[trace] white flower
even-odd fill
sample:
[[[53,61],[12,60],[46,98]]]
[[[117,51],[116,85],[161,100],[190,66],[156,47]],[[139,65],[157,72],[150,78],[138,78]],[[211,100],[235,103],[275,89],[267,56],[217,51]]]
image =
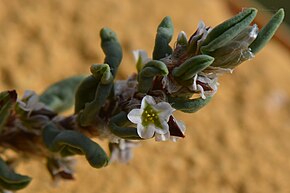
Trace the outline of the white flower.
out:
[[[148,56],[147,52],[143,50],[135,50],[134,52],[133,50],[133,55],[136,62],[136,67],[138,72],[140,72],[140,71],[146,63],[147,63],[151,60]]]
[[[181,121],[176,120],[173,116],[170,116],[170,118],[168,122],[169,128],[169,133],[163,134],[155,134],[155,140],[158,141],[166,141],[170,140],[174,142],[175,142],[181,138],[182,138],[186,137],[184,136],[186,128],[184,123]]]
[[[132,159],[133,155],[132,149],[138,146],[138,143],[132,141],[121,139],[116,143],[110,143],[109,146],[111,154],[110,159],[110,163],[115,162],[127,163]]]
[[[156,103],[152,96],[146,95],[142,100],[140,109],[133,109],[129,112],[128,117],[129,120],[133,123],[137,124],[137,132],[140,137],[146,139],[152,138],[155,134],[159,134],[163,135],[167,133],[169,133],[169,128],[168,124],[169,118],[172,114],[175,109],[171,107],[170,103],[164,102]]]
[[[223,74],[228,73],[232,73],[233,69],[228,68],[214,67],[210,66],[202,72],[200,72],[193,77],[193,82],[192,87],[188,88],[191,90],[194,92],[195,92],[199,93],[201,98],[206,99],[206,97],[212,97],[217,91],[219,85],[218,81],[218,77]]]
[[[168,141],[170,138],[170,133],[168,132],[169,133],[161,134],[155,134],[155,140],[158,141]]]
[[[18,100],[19,107],[23,110],[29,113],[28,114],[29,116],[32,111],[37,111],[46,108],[44,103],[39,102],[39,97],[35,92],[30,90],[26,90],[21,100]]]
[[[169,76],[164,76],[162,79],[162,84],[163,88],[167,90],[169,94],[171,94],[178,93],[178,92],[182,87],[182,85],[181,85],[174,80],[175,79]]]

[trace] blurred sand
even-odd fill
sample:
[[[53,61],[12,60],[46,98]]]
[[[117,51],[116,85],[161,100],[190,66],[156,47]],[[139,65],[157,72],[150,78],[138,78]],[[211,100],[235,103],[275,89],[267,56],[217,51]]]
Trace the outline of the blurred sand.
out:
[[[62,182],[57,189],[53,187],[43,163],[33,160],[20,166],[18,171],[33,177],[32,183],[20,193],[55,193],[59,192],[74,193],[80,192],[89,193],[149,193],[232,193],[285,193],[290,192],[290,84],[290,53],[279,44],[273,40],[254,60],[244,63],[231,75],[226,75],[221,78],[219,91],[211,103],[197,114],[176,114],[187,124],[187,134],[185,139],[175,143],[156,143],[152,140],[145,142],[135,150],[135,157],[128,165],[114,164],[99,170],[91,168],[83,158],[79,158],[76,173],[77,180],[72,182]],[[214,26],[233,15],[223,0],[208,0],[204,1],[190,0],[144,1],[90,0],[83,1],[73,0],[68,1],[48,0],[37,1],[29,0],[24,1],[10,0],[0,2],[0,90],[15,88],[21,94],[26,88],[40,92],[51,83],[66,77],[81,73],[85,74],[89,72],[88,68],[93,63],[101,63],[103,59],[98,32],[105,25],[116,31],[124,49],[124,59],[118,75],[122,80],[135,71],[131,50],[142,49],[152,52],[156,28],[163,17],[167,15],[171,16],[175,25],[175,39],[179,31],[183,30],[189,34],[194,32],[199,20],[203,19],[207,25]],[[105,147],[106,143],[100,142]]]

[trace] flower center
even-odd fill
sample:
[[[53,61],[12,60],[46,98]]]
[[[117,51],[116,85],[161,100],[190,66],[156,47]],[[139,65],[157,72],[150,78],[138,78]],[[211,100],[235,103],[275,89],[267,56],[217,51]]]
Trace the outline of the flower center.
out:
[[[154,124],[155,126],[161,128],[162,130],[162,124],[161,126],[160,120],[158,114],[158,113],[155,109],[154,110],[150,104],[147,104],[142,114],[142,125],[147,126],[150,124]]]

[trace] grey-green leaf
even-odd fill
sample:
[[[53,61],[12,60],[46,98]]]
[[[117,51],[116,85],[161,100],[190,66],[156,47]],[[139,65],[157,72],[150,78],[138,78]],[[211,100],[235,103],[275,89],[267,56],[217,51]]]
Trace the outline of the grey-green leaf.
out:
[[[109,127],[112,132],[113,133],[119,137],[123,138],[124,139],[137,140],[141,140],[141,139],[137,132],[137,129],[132,127],[124,127],[129,121],[127,117],[127,113],[126,113],[123,111],[121,111],[121,112],[111,118],[109,123]]]
[[[211,101],[212,97],[208,97],[205,99],[200,98],[194,99],[177,98],[173,97],[169,97],[168,100],[172,107],[183,112],[188,113],[193,113],[199,110],[209,103]]]
[[[257,13],[257,10],[253,8],[247,8],[232,18],[220,24],[216,27],[212,29],[212,30],[208,35],[204,42],[203,41],[201,49],[202,53],[204,53],[211,52],[221,47],[226,44],[247,27],[254,19]]]
[[[270,20],[261,30],[258,34],[257,38],[254,41],[249,47],[251,48],[252,53],[256,54],[258,52],[268,43],[275,33],[278,28],[282,22],[285,16],[284,9],[280,8],[276,13]]]
[[[186,80],[193,77],[195,74],[203,70],[212,64],[214,60],[214,58],[210,56],[206,55],[198,55],[188,59],[183,63],[179,66],[175,68],[174,69],[172,72],[173,76],[182,80]]]
[[[161,76],[165,76],[168,74],[168,70],[166,66],[163,62],[155,60],[151,60],[145,65],[141,71],[138,76],[138,91],[143,93],[147,93],[152,87],[152,82],[154,78],[154,77],[159,75]]]
[[[67,130],[62,131],[58,129],[56,125],[52,123],[49,124],[44,127],[43,132],[43,139],[45,144],[49,149],[50,150],[54,152],[60,152],[65,148],[71,149],[75,152],[80,153],[80,152],[85,155],[87,160],[92,167],[97,168],[103,167],[107,165],[108,163],[108,158],[104,150],[96,143],[77,131]]]
[[[62,112],[68,109],[73,106],[75,98],[75,93],[81,81],[83,81],[85,77],[83,76],[75,76],[71,77],[55,83],[46,89],[40,96],[40,102],[43,102],[48,107],[55,112]]]
[[[156,36],[154,49],[153,52],[153,59],[158,60],[167,56],[171,54],[172,53],[172,49],[169,45],[173,35],[173,24],[171,18],[167,16],[161,22],[158,27]]]
[[[111,83],[113,79],[114,78],[112,74],[111,75],[110,66],[107,64],[93,64],[90,68],[90,70],[93,75],[96,79],[100,79],[101,83],[106,84]]]
[[[100,32],[101,42],[101,46],[106,57],[105,58],[104,63],[109,65],[111,70],[112,75],[115,77],[116,74],[119,66],[121,62],[123,56],[122,53],[122,49],[120,44],[115,33],[111,30],[108,28],[102,28]]]
[[[82,109],[84,109],[86,103],[90,102],[94,99],[97,88],[100,80],[98,78],[98,80],[92,75],[90,75],[87,77],[82,81],[77,89],[75,97],[75,114],[79,113]]]
[[[11,190],[19,190],[24,188],[30,183],[31,179],[30,177],[18,174],[8,167],[6,163],[0,158],[0,187],[4,189]]]

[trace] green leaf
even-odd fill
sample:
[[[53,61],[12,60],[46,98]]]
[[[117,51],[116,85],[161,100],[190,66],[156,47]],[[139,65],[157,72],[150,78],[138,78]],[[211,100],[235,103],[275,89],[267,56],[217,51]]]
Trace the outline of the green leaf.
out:
[[[114,78],[117,72],[117,71],[122,59],[122,49],[120,43],[119,43],[116,35],[113,31],[108,28],[102,28],[100,32],[101,42],[101,46],[106,56],[104,62],[104,63],[109,65],[113,76]]]
[[[74,103],[76,90],[79,85],[81,81],[83,81],[85,77],[83,76],[75,76],[71,77],[55,83],[46,89],[40,96],[40,102],[43,102],[48,107],[55,112],[62,112],[70,108]]]
[[[43,141],[50,151],[55,152],[60,152],[64,149],[71,151],[70,155],[74,153],[81,154],[85,155],[87,160],[92,167],[96,168],[105,167],[108,163],[108,158],[105,152],[99,145],[82,134],[76,131],[68,130],[59,130],[55,124],[51,123],[45,126],[43,130]]]
[[[279,9],[266,25],[264,26],[258,34],[257,38],[252,43],[249,47],[251,48],[252,53],[256,54],[258,52],[268,43],[275,33],[278,28],[282,22],[285,16],[284,9]]]
[[[4,161],[0,158],[0,187],[4,188],[2,189],[13,190],[19,190],[24,188],[30,183],[31,179],[30,177],[22,175],[16,173],[8,167]]]
[[[151,60],[145,65],[141,71],[138,76],[138,91],[143,93],[147,93],[152,87],[154,77],[159,75],[161,76],[165,76],[168,74],[168,70],[166,66],[163,62],[155,60]]]
[[[108,64],[93,64],[90,68],[90,70],[93,75],[98,81],[99,78],[102,84],[106,84],[111,83],[113,79],[113,75],[111,74],[110,67]]]
[[[172,72],[173,76],[181,80],[187,80],[193,77],[194,75],[203,70],[212,64],[214,60],[214,58],[210,56],[206,55],[198,55],[188,59],[183,63],[179,66],[175,68],[174,69]]]
[[[156,36],[154,49],[153,52],[153,58],[154,60],[158,60],[167,56],[171,54],[172,53],[172,49],[169,45],[173,35],[173,24],[171,18],[167,16],[161,22],[158,27]]]
[[[254,19],[257,13],[257,10],[253,8],[247,8],[232,18],[220,24],[216,27],[212,29],[205,40],[202,44],[201,49],[202,53],[206,53],[211,52],[225,45],[247,27]]]
[[[79,113],[81,110],[85,108],[86,103],[88,103],[94,100],[96,91],[100,80],[98,80],[92,75],[91,75],[87,77],[82,81],[77,89],[75,97],[75,114]]]
[[[205,99],[200,98],[194,99],[177,98],[173,97],[169,97],[168,100],[172,107],[183,112],[188,113],[193,113],[199,110],[206,105],[211,101],[212,97],[208,97]]]
[[[111,84],[99,84],[96,90],[95,96],[93,101],[86,103],[84,109],[79,113],[78,118],[78,123],[79,121],[80,126],[84,127],[92,125],[97,121],[96,118],[101,108],[105,103],[107,99],[110,95],[113,87],[113,83],[109,83]]]
[[[124,127],[129,121],[127,117],[127,113],[126,113],[123,111],[119,113],[111,118],[109,123],[109,127],[113,134],[124,139],[137,140],[141,140],[141,139],[137,132],[137,129],[132,127]]]

